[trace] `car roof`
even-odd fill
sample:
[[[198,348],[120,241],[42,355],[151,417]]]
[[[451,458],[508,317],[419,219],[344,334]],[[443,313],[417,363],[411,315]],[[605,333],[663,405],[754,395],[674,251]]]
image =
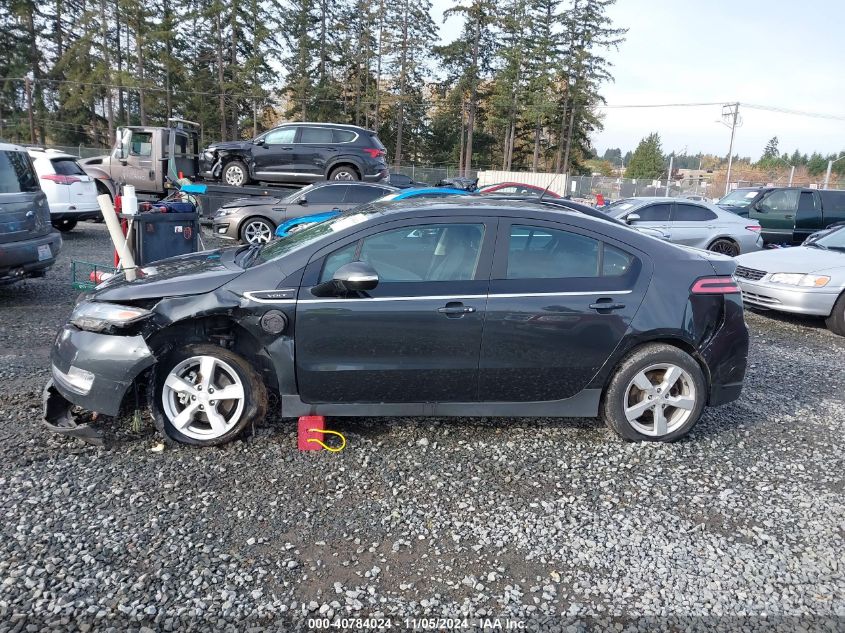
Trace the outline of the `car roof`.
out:
[[[4,142],[0,141],[0,151],[16,151],[25,152],[27,151],[25,147],[16,144]]]
[[[333,128],[341,128],[358,131],[363,131],[374,134],[375,131],[359,126],[348,124],[324,122],[313,122],[307,121],[305,122],[287,122],[281,124],[272,129],[295,125],[300,126],[324,127]]]
[[[51,160],[57,158],[66,159],[79,160],[79,157],[59,150],[51,149],[47,149],[39,147],[28,147],[27,150],[31,157],[46,158]]]
[[[364,186],[373,187],[373,186],[385,189],[392,193],[395,192],[402,191],[400,188],[381,182],[347,181],[348,180],[328,180],[312,183],[312,189],[321,188],[329,186]]]

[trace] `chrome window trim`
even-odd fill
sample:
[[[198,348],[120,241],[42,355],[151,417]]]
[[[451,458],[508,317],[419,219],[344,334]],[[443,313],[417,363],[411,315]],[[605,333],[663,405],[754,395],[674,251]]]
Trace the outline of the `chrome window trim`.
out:
[[[622,295],[631,294],[633,290],[597,291],[560,292],[538,293],[507,293],[475,295],[467,294],[437,295],[382,297],[358,298],[360,297],[346,298],[302,299],[287,299],[270,301],[252,298],[252,294],[256,292],[281,292],[281,290],[270,290],[245,292],[244,296],[259,303],[301,303],[305,304],[335,302],[378,302],[401,301],[428,300],[485,299],[512,298],[555,297],[559,296]]]

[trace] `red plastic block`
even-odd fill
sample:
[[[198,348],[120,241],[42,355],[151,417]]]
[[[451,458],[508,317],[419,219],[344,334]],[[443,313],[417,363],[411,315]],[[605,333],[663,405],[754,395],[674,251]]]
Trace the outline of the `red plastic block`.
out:
[[[314,432],[310,429],[325,429],[325,416],[303,416],[298,418],[298,449],[301,451],[313,451],[322,450],[322,446],[316,442],[309,442],[308,439],[316,439],[322,442],[324,439],[324,434],[319,432]]]

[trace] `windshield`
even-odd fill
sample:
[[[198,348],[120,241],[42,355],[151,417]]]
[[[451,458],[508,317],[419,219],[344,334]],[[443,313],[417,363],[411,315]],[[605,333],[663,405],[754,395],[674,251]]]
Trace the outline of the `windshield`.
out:
[[[328,220],[310,225],[284,238],[272,241],[260,248],[252,262],[253,266],[274,260],[297,251],[333,234],[362,222],[367,219],[369,215],[358,213],[344,214]]]
[[[833,230],[832,232],[814,241],[812,245],[820,245],[828,249],[845,251],[845,226],[843,226]]]
[[[759,190],[736,190],[720,199],[717,204],[722,205],[743,208],[749,205],[757,196],[760,193]]]

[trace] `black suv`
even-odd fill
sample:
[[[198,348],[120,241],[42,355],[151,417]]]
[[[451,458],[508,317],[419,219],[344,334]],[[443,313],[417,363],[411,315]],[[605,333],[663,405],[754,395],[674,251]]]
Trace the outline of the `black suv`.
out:
[[[362,180],[372,182],[385,180],[389,177],[385,149],[374,131],[351,125],[320,123],[292,123],[280,126],[262,134],[251,141],[237,141],[214,144],[208,147],[200,158],[200,174],[207,179],[220,180],[226,185],[243,186],[253,181],[274,182],[308,183],[326,179],[335,180]]]

